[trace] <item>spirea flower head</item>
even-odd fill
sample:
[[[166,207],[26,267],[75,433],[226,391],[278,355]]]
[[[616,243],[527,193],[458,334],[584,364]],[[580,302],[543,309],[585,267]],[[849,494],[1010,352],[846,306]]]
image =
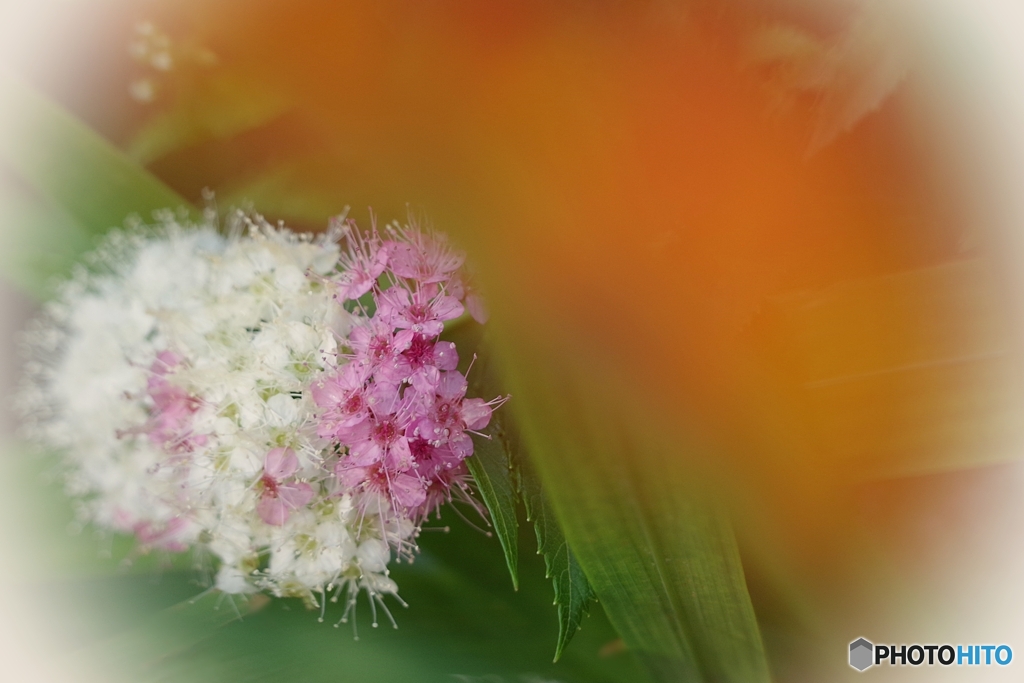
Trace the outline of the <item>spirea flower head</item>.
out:
[[[33,357],[21,401],[37,439],[68,454],[70,491],[79,499],[82,518],[107,528],[134,534],[144,546],[178,550],[201,544],[220,562],[215,586],[229,594],[265,590],[277,595],[302,597],[311,603],[331,589],[366,590],[373,596],[397,591],[387,569],[393,555],[413,556],[420,523],[454,493],[466,497],[468,476],[462,461],[474,450],[469,433],[487,426],[494,403],[468,397],[454,344],[437,340],[445,322],[461,315],[467,290],[458,272],[463,260],[443,239],[413,227],[361,232],[352,221],[337,221],[324,236],[298,235],[238,212],[224,237],[210,225],[183,225],[168,213],[156,229],[113,233],[60,290],[28,337]]]

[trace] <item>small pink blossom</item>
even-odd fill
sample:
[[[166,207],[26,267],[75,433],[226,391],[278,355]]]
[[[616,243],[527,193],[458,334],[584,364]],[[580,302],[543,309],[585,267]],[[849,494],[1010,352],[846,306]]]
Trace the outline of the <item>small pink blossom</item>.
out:
[[[174,517],[165,524],[157,525],[149,521],[145,521],[134,524],[132,530],[139,542],[147,546],[155,547],[174,552],[182,552],[188,549],[188,544],[180,539],[179,535],[188,528],[189,522],[181,517]]]
[[[177,366],[181,364],[184,360],[179,354],[169,350],[163,350],[158,353],[150,369],[152,374],[158,376],[165,376],[172,373]]]
[[[282,526],[287,520],[291,512],[308,504],[314,495],[313,487],[303,482],[284,482],[298,470],[298,458],[291,448],[275,448],[268,452],[265,458],[264,472],[260,480],[262,488],[260,499],[257,505],[257,512],[264,522],[273,526]]]
[[[415,391],[425,394],[433,394],[440,379],[442,371],[454,371],[458,363],[458,355],[454,342],[434,341],[425,335],[416,334],[408,347],[393,361],[391,375],[401,377],[411,385]]]
[[[431,479],[423,502],[416,512],[418,520],[424,520],[432,512],[437,510],[441,505],[452,500],[454,491],[460,494],[460,498],[480,511],[480,504],[469,496],[471,476],[464,462],[460,459],[455,466],[439,470]]]
[[[445,289],[448,294],[455,297],[464,303],[465,309],[476,322],[482,325],[486,323],[489,317],[483,297],[478,293],[471,281],[460,272],[456,272],[448,282]]]
[[[414,229],[398,233],[406,241],[388,241],[385,245],[390,255],[390,267],[396,275],[426,284],[440,282],[447,279],[462,266],[465,256],[450,247],[443,235],[430,234]]]
[[[414,432],[423,438],[436,443],[447,443],[454,453],[462,457],[467,457],[473,453],[472,439],[464,432],[484,428],[489,422],[491,414],[491,407],[481,399],[464,399],[467,388],[466,378],[457,372],[445,372],[438,384],[433,403],[414,427]]]
[[[353,465],[362,466],[384,461],[390,466],[405,469],[410,466],[412,459],[407,438],[405,434],[413,416],[406,410],[399,410],[395,412],[371,412],[369,419],[364,423],[364,427],[349,445],[349,460]]]
[[[421,437],[409,438],[410,450],[415,463],[417,473],[425,479],[430,480],[447,470],[453,469],[461,463],[462,459],[446,445],[438,446]]]
[[[427,487],[422,479],[412,474],[377,463],[370,466],[344,467],[339,463],[336,475],[343,486],[350,490],[376,492],[388,500],[393,508],[405,511],[413,510],[423,504],[427,496]]]
[[[412,342],[415,333],[410,330],[397,331],[390,325],[379,319],[372,319],[368,323],[354,327],[349,335],[349,345],[356,354],[355,361],[367,365],[373,369],[384,367],[390,367],[402,352],[406,350]]]
[[[408,330],[430,337],[437,337],[444,329],[443,322],[459,317],[464,311],[463,305],[457,298],[440,293],[429,298],[423,290],[412,293],[400,287],[392,287],[381,295],[378,307],[378,314],[396,328]]]
[[[338,436],[345,430],[350,429],[369,418],[370,396],[366,382],[372,370],[366,364],[350,363],[342,368],[338,373],[315,381],[311,387],[311,395],[317,406],[321,408],[320,419],[317,430],[320,437]]]
[[[466,295],[464,301],[465,306],[471,317],[479,324],[485,324],[489,318],[489,313],[486,307],[483,297],[474,291],[470,290]]]
[[[192,418],[201,405],[201,400],[166,379],[182,361],[181,357],[170,351],[162,351],[150,368],[150,375],[147,381],[147,392],[153,402],[153,407],[149,419],[140,431],[146,434],[152,443],[174,453],[189,452],[205,444],[208,438],[204,435],[197,435],[192,432]]]
[[[343,228],[348,249],[342,252],[339,258],[339,264],[342,271],[337,281],[340,286],[337,298],[342,301],[357,299],[371,290],[377,279],[384,271],[387,266],[389,251],[382,243],[375,230],[369,233],[363,233],[356,227],[354,221],[349,220],[344,222]]]

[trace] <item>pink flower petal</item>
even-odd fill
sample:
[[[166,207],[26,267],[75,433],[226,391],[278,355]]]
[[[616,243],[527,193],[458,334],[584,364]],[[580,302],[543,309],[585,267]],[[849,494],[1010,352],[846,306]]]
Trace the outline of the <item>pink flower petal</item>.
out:
[[[369,473],[369,468],[365,467],[349,467],[341,468],[340,464],[335,470],[335,475],[343,487],[347,489],[355,489],[368,480]]]
[[[442,237],[430,235],[415,229],[405,234],[409,242],[388,242],[390,254],[390,266],[395,273],[401,277],[416,280],[423,283],[438,282],[447,278],[449,274],[458,269],[464,261],[464,256],[450,248]]]
[[[318,380],[310,386],[310,394],[313,399],[315,404],[320,407],[331,407],[343,401],[348,390],[339,382],[337,377],[329,377]]]
[[[418,269],[420,263],[422,259],[420,252],[412,245],[405,243],[390,242],[388,246],[390,254],[389,265],[397,276],[413,279],[417,279],[419,274]]]
[[[440,380],[440,373],[436,367],[426,366],[413,373],[410,379],[412,387],[418,392],[425,395],[431,396],[436,392],[436,388]]]
[[[360,420],[350,423],[334,423],[326,434],[321,434],[321,436],[335,438],[344,445],[352,445],[369,438],[371,427],[371,421],[367,412]]]
[[[390,445],[385,461],[385,465],[390,468],[401,470],[409,469],[414,466],[414,462],[407,438],[403,436],[394,440]]]
[[[388,251],[381,242],[375,231],[368,234],[358,230],[353,222],[347,222],[343,227],[348,249],[338,256],[342,274],[338,280],[340,286],[338,297],[341,301],[356,299],[371,290],[377,279],[387,267]]]
[[[454,319],[462,315],[464,308],[463,304],[456,298],[452,296],[442,295],[434,299],[431,303],[431,311],[434,316],[441,321]]]
[[[435,344],[433,352],[434,362],[437,368],[444,371],[454,371],[457,367],[459,358],[455,343],[444,341],[440,341]]]
[[[447,401],[456,400],[462,398],[466,393],[468,386],[467,380],[461,373],[454,371],[443,373],[437,389],[437,394],[443,399]]]
[[[349,461],[353,466],[365,466],[373,464],[380,461],[384,454],[380,446],[368,439],[355,444],[350,448]]]
[[[396,353],[402,352],[409,348],[413,341],[415,334],[412,330],[402,330],[396,332],[394,336],[392,346]]]
[[[181,356],[174,352],[169,350],[165,350],[158,353],[156,359],[150,369],[153,373],[162,376],[168,374],[178,365],[184,360]]]
[[[433,442],[443,441],[444,437],[444,426],[437,423],[429,417],[423,417],[415,423],[413,431],[415,435],[425,440]]]
[[[460,459],[464,459],[472,455],[474,451],[474,445],[470,436],[464,433],[460,433],[449,440],[449,447],[454,454]]]
[[[282,526],[287,520],[289,515],[289,511],[285,502],[277,497],[263,496],[257,504],[257,511],[261,519],[266,523],[273,526]]]
[[[416,477],[403,473],[393,476],[391,481],[390,492],[394,500],[402,506],[408,508],[416,507],[422,504],[426,498],[426,487],[423,481]]]
[[[292,510],[298,509],[307,505],[314,496],[314,492],[312,488],[309,484],[302,482],[295,482],[278,486],[278,497]]]
[[[471,292],[465,298],[464,302],[466,308],[474,320],[480,324],[485,324],[489,318],[489,313],[482,297],[475,293]]]
[[[392,323],[397,319],[404,315],[404,311],[410,306],[410,296],[408,291],[401,287],[395,286],[389,289],[380,295],[376,315],[385,322]]]
[[[427,320],[423,322],[412,323],[410,328],[427,336],[435,337],[441,334],[444,329],[443,323],[439,320]]]
[[[467,429],[474,430],[480,430],[487,426],[490,420],[492,413],[492,409],[483,399],[477,398],[463,399],[461,410],[461,415]]]
[[[275,448],[268,452],[265,458],[264,470],[266,474],[276,480],[281,480],[291,476],[298,468],[298,459],[294,451],[290,448],[280,448]]]

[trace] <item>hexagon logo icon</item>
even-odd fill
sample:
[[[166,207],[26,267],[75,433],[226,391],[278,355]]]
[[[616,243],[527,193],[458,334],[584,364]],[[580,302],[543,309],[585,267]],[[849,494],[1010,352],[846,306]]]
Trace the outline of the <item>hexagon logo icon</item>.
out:
[[[862,637],[850,643],[849,650],[849,662],[850,666],[861,672],[873,665],[873,644]]]

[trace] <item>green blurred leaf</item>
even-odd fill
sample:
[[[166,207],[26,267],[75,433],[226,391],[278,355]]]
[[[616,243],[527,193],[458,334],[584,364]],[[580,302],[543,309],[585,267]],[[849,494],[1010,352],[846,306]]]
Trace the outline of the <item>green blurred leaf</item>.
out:
[[[503,550],[514,588],[519,589],[518,566],[518,522],[516,512],[516,488],[514,483],[508,440],[503,427],[504,418],[499,412],[493,416],[487,433],[490,438],[475,438],[475,453],[466,462],[476,484],[478,491],[490,514],[491,522]]]
[[[321,227],[329,217],[343,212],[347,205],[338,193],[323,191],[301,173],[301,160],[282,162],[267,170],[262,170],[253,177],[242,176],[226,183],[217,199],[225,205],[245,205],[249,203],[256,203],[262,213],[282,219],[286,222]],[[331,170],[326,167],[322,172],[330,176]]]
[[[137,214],[147,219],[153,210],[189,208],[189,202],[115,148],[93,131],[29,86],[8,73],[0,71],[0,101],[4,102],[9,120],[0,133],[0,160],[41,196],[58,206],[78,224],[92,234],[102,233],[112,227],[122,225],[128,215]]]
[[[522,494],[529,520],[533,522],[537,539],[538,553],[544,556],[547,577],[553,580],[559,625],[559,633],[554,660],[558,661],[565,647],[580,627],[584,614],[589,611],[590,604],[597,596],[568,544],[551,508],[531,467],[524,463],[520,470]]]
[[[359,641],[353,640],[352,623],[334,629],[344,606],[328,602],[324,624],[298,600],[275,599],[255,614],[252,605],[235,602],[243,619],[225,596],[209,595],[190,605],[211,579],[212,557],[176,555],[174,567],[166,567],[151,554],[126,568],[120,560],[130,551],[130,537],[120,536],[107,560],[96,557],[106,543],[91,533],[68,536],[66,528],[74,513],[55,481],[45,487],[39,474],[53,466],[18,451],[5,458],[6,501],[23,516],[27,530],[42,547],[20,550],[14,555],[35,555],[22,581],[46,587],[61,615],[53,624],[54,637],[77,646],[68,656],[109,675],[96,680],[201,683],[217,681],[303,681],[307,683],[415,683],[502,679],[511,683],[539,680],[605,683],[644,681],[643,672],[629,655],[607,645],[618,637],[599,609],[557,665],[550,662],[550,646],[557,633],[551,614],[550,584],[544,579],[542,559],[532,554],[521,557],[522,576],[518,593],[508,590],[507,571],[498,542],[459,520],[447,506],[441,512],[450,531],[425,530],[420,538],[422,552],[413,563],[392,563],[392,574],[409,609],[387,600],[400,628],[393,630],[381,614],[382,628],[373,629],[365,595],[359,601],[357,620]]]
[[[167,573],[178,574],[196,570],[198,561],[189,554],[157,550],[140,553],[134,537],[88,526],[83,528],[74,503],[65,490],[67,466],[62,453],[40,450],[38,446],[18,441],[0,441],[0,479],[7,486],[0,486],[0,496],[14,504],[22,517],[19,526],[35,541],[23,560],[29,565],[22,571],[34,581],[56,584],[114,577],[129,581],[140,576],[157,577]],[[183,595],[161,606],[166,607],[187,597]]]
[[[517,516],[518,488],[512,444],[506,426],[506,413],[499,409],[493,413],[484,438],[474,438],[474,455],[465,461],[476,484],[479,494],[488,510],[492,526],[504,552],[507,566],[515,589],[519,589],[518,562],[518,520]],[[467,372],[473,366],[468,375],[467,396],[489,400],[501,394],[491,358],[484,347],[484,328],[476,323],[465,313],[461,318],[447,323],[443,338],[456,344],[460,359],[460,371]]]
[[[738,550],[727,516],[704,491],[700,473],[687,470],[685,449],[700,447],[683,426],[660,421],[652,406],[636,404],[612,376],[596,370],[611,368],[580,352],[522,345],[523,337],[497,334],[495,339],[509,345],[501,356],[515,400],[513,406],[529,452],[565,536],[605,610],[628,648],[639,657],[655,680],[754,683],[770,680],[759,629],[746,587]]]
[[[490,439],[477,439],[475,455],[467,461],[492,520],[505,554],[514,585],[518,587],[516,529],[516,501],[521,496],[524,501],[528,520],[533,522],[539,554],[544,556],[545,574],[553,583],[559,629],[554,660],[559,661],[566,646],[580,627],[582,619],[595,595],[592,588],[566,540],[521,447],[507,407],[495,411],[487,433]],[[502,394],[493,359],[494,353],[487,347],[482,328],[468,319],[446,329],[446,338],[456,341],[464,366],[473,357],[474,365],[470,374],[468,395],[488,399]]]
[[[285,113],[290,108],[286,99],[270,90],[262,83],[220,68],[203,72],[188,91],[181,94],[171,106],[159,111],[139,129],[128,145],[127,155],[139,164],[147,165],[177,150],[212,139],[228,138],[262,126]]]
[[[179,654],[187,652],[197,644],[211,637],[222,627],[264,608],[271,599],[262,594],[245,597],[235,597],[209,593],[179,603],[140,620],[113,636],[76,651],[70,657],[72,663],[104,666],[114,661],[118,662],[118,673],[132,680],[143,680],[148,672],[159,668],[162,662]]]
[[[524,558],[530,571],[518,593],[509,592],[499,550],[476,530],[456,520],[449,533],[425,535],[422,552],[412,564],[394,564],[392,574],[410,608],[401,610],[394,600],[386,600],[399,628],[393,630],[377,606],[380,628],[374,628],[366,596],[360,598],[355,621],[333,628],[344,607],[329,602],[324,623],[298,600],[273,599],[267,604],[235,601],[242,619],[225,596],[208,595],[192,605],[186,602],[162,610],[158,605],[198,591],[185,572],[171,572],[155,583],[138,576],[98,579],[62,585],[60,594],[76,594],[92,608],[91,617],[77,628],[102,631],[99,638],[89,638],[71,659],[137,683],[148,681],[202,683],[206,681],[273,681],[403,683],[498,680],[521,682],[536,680],[605,683],[644,681],[642,672],[628,655],[608,646],[617,636],[598,610],[585,634],[557,665],[550,662],[550,643],[555,633],[545,617],[550,611],[550,588],[541,575],[539,557]]]
[[[6,182],[0,181],[0,219],[4,227],[0,232],[0,273],[21,291],[37,299],[44,299],[52,293],[54,276],[69,272],[78,257],[92,246],[91,236],[83,227],[69,216],[16,181]]]

